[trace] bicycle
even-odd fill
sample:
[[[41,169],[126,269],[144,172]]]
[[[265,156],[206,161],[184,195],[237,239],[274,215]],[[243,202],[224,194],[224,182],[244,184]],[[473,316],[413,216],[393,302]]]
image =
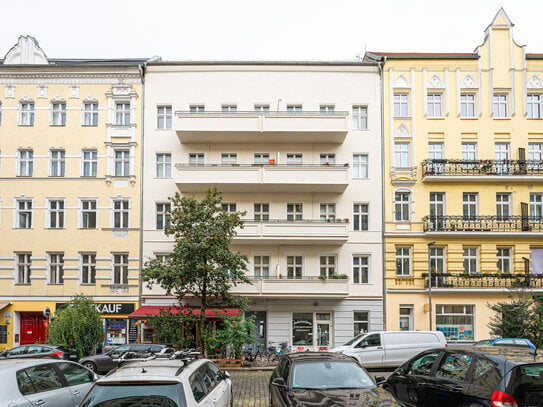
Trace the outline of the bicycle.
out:
[[[244,360],[259,367],[263,367],[268,365],[268,359],[266,355],[262,352],[260,347],[259,346],[256,350],[256,351],[249,349],[245,349],[243,352],[244,356]]]
[[[281,349],[277,350],[277,347],[272,344],[274,343],[270,341],[268,347],[266,351],[267,355],[268,364],[272,365],[276,365],[278,362],[281,356],[287,353],[290,353],[291,350],[289,346],[287,341],[283,341],[279,343]]]

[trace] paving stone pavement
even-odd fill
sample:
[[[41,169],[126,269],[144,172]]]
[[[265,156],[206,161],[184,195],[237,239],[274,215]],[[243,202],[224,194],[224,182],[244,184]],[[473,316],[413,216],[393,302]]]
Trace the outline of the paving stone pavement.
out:
[[[232,380],[233,388],[234,407],[268,407],[268,385],[272,370],[251,370],[246,371],[240,370],[229,371]]]

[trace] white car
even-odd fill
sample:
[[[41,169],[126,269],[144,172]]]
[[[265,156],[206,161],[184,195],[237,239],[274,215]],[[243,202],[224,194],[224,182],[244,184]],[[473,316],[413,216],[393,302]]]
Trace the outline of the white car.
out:
[[[96,382],[81,403],[79,407],[114,407],[128,405],[132,406],[173,407],[229,407],[233,406],[232,391],[232,384],[228,373],[219,369],[212,361],[205,359],[193,359],[189,360],[173,359],[151,359],[142,361],[136,361],[120,367]]]

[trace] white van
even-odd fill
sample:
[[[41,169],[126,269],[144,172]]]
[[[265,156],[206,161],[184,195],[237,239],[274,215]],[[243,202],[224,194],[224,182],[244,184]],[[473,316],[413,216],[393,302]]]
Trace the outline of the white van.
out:
[[[329,350],[333,352],[343,353],[356,358],[365,367],[377,368],[386,367],[397,367],[413,356],[426,349],[442,347],[447,347],[446,340],[442,332],[436,331],[377,331],[358,335],[343,345]]]

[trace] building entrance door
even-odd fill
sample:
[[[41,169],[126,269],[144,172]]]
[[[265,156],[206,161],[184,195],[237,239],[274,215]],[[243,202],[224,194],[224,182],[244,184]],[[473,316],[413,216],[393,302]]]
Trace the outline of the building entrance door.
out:
[[[47,327],[48,323],[44,316],[40,313],[21,313],[20,334],[20,344],[44,343],[46,338],[47,331]]]

